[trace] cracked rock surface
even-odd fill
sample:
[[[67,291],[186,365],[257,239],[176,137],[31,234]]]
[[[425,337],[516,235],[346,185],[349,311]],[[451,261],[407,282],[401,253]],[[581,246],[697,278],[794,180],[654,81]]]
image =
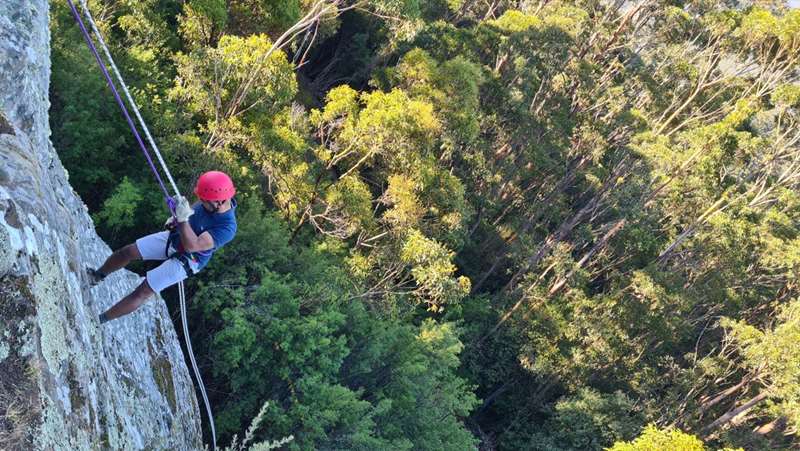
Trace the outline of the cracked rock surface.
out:
[[[99,266],[112,251],[97,235],[86,207],[68,183],[68,177],[50,141],[48,89],[50,73],[48,3],[44,0],[0,0],[0,450],[202,449],[199,410],[191,379],[166,307],[161,299],[152,300],[130,316],[99,326],[96,316],[137,286],[141,278],[130,272],[119,270],[93,289],[88,284],[85,268]]]

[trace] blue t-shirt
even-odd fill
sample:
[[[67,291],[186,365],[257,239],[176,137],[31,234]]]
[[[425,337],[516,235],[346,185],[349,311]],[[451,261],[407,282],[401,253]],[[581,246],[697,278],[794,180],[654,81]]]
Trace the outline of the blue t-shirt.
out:
[[[236,201],[231,199],[231,209],[222,213],[211,213],[205,210],[202,204],[198,202],[193,208],[194,212],[189,219],[190,226],[196,235],[199,236],[205,232],[209,232],[213,239],[215,245],[211,249],[204,251],[190,253],[186,252],[187,256],[197,264],[195,271],[198,271],[206,265],[215,251],[233,239],[237,230],[236,216],[235,215]],[[170,234],[170,240],[178,250],[182,250],[183,248],[180,242],[180,233],[176,230]]]

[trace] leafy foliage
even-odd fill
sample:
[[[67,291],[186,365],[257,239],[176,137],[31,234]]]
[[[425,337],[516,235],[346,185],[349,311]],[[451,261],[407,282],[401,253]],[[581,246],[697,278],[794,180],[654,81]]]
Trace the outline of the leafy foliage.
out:
[[[667,449],[677,449],[691,451],[703,451],[706,449],[702,441],[691,435],[682,432],[678,430],[660,430],[652,426],[648,426],[639,438],[629,443],[618,443],[607,449],[610,451],[653,451]]]
[[[347,1],[343,2],[193,0],[186,2],[95,2],[100,24],[171,167],[185,192],[201,171],[218,167],[234,175],[239,193],[239,234],[190,285],[196,334],[225,439],[244,429],[267,401],[254,441],[293,436],[284,449],[719,449],[788,449],[798,444],[797,274],[800,267],[800,91],[797,87],[800,14],[775,3],[733,7],[722,1],[618,5],[602,2]],[[63,5],[52,5],[53,66],[51,122],[55,146],[105,238],[120,246],[159,226],[166,209],[96,70]],[[286,44],[280,38],[310,11],[321,13]]]

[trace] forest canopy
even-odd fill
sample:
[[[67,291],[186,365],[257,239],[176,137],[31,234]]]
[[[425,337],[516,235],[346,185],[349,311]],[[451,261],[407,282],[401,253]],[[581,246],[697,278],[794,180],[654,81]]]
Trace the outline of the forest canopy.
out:
[[[219,443],[230,443],[262,411],[256,442],[293,436],[281,449],[448,450],[655,450],[790,449],[800,446],[800,94],[800,11],[777,2],[500,0],[93,0],[88,3],[179,185],[187,193],[202,171],[217,169],[231,174],[237,186],[239,233],[188,286],[192,338],[215,413]],[[117,248],[159,228],[169,212],[64,2],[51,3],[52,68],[50,117],[53,143],[105,241]],[[164,292],[168,304],[175,309],[174,293]]]

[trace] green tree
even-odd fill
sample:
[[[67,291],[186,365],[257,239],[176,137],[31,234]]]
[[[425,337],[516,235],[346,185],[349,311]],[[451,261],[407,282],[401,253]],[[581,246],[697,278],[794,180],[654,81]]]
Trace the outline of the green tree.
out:
[[[669,449],[692,451],[704,451],[706,448],[701,440],[693,436],[674,429],[660,430],[653,426],[648,426],[638,438],[631,442],[619,442],[607,449],[610,451],[653,451]]]
[[[272,43],[265,35],[255,35],[245,38],[226,36],[222,37],[215,48],[203,47],[186,54],[176,54],[178,74],[174,88],[170,92],[171,98],[185,105],[189,113],[197,115],[205,135],[205,148],[209,151],[228,149],[232,146],[246,148],[252,140],[251,125],[264,122],[287,105],[297,89],[291,65],[282,51],[270,51]]]

